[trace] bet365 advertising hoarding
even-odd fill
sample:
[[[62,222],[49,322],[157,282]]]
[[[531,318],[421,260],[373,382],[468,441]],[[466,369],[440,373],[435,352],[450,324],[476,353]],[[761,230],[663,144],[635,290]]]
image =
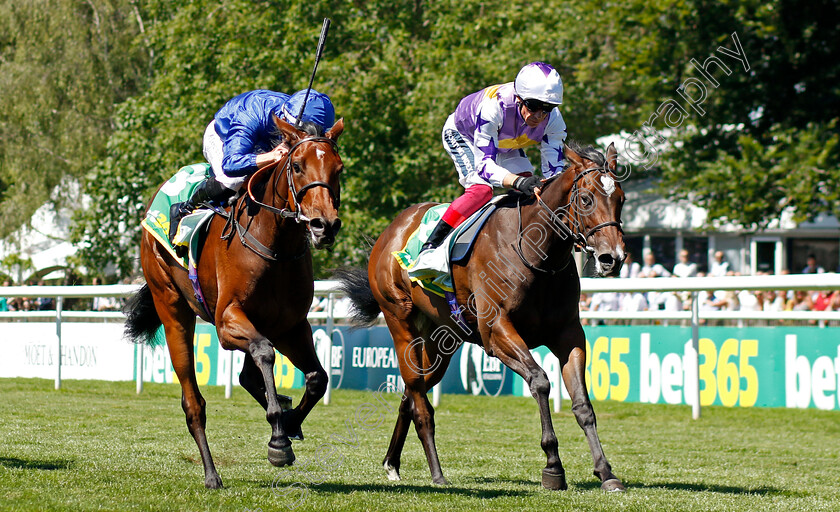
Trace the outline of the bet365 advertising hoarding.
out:
[[[789,407],[840,410],[840,330],[832,328],[782,327],[704,327],[700,329],[699,356],[700,405],[720,405],[732,407]],[[693,400],[697,355],[692,347],[690,327],[655,326],[592,326],[586,328],[587,342],[586,380],[591,399],[649,403],[688,404]],[[332,345],[323,327],[312,326],[321,361],[329,361],[332,388],[376,390],[386,388],[401,392],[404,386],[399,373],[398,357],[386,327],[354,330],[339,326],[332,332]],[[462,344],[454,353],[447,372],[440,386],[443,393],[500,394],[531,395],[524,381],[494,357],[487,356],[482,348],[471,344]],[[200,385],[223,385],[230,376],[230,353],[220,349],[212,326],[199,324],[196,335],[196,370]],[[143,377],[145,381],[170,382],[175,380],[166,350],[144,351]],[[552,381],[552,393],[568,398],[565,388],[560,385],[560,366],[557,358],[544,346],[531,352]],[[305,379],[287,359],[278,354],[274,375],[279,388],[301,388]],[[233,382],[237,384],[243,353],[233,355]]]

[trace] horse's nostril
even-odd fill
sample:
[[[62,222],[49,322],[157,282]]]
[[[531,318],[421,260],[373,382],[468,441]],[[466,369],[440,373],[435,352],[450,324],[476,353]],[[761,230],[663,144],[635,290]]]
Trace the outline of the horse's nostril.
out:
[[[313,231],[317,231],[319,232],[324,230],[325,228],[325,224],[322,218],[315,218],[310,220],[309,225],[310,223],[310,227]]]
[[[602,254],[598,256],[598,260],[600,261],[602,265],[612,265],[615,261],[615,260],[612,255],[608,254]]]
[[[342,221],[338,218],[333,222],[332,227],[333,233],[338,233],[342,226]]]

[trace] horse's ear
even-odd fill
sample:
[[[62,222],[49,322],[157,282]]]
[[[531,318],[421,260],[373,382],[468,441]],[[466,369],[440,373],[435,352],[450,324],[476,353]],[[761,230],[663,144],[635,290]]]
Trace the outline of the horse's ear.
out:
[[[574,166],[583,167],[583,161],[581,157],[566,144],[564,147],[564,155],[569,162]]]
[[[617,151],[615,147],[614,143],[611,143],[607,149],[606,156],[607,169],[615,173],[617,166]]]
[[[340,136],[344,129],[344,121],[342,117],[325,133],[325,137],[329,138],[337,142],[338,137]]]
[[[284,141],[290,145],[292,145],[306,135],[306,134],[280,118],[276,114],[272,113],[272,119],[275,125],[283,136]]]

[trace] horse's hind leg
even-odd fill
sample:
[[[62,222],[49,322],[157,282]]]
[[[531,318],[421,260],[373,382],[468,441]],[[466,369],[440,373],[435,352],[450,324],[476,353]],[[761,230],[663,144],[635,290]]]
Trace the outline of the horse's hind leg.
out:
[[[410,409],[413,413],[413,419],[418,436],[423,446],[434,484],[444,485],[448,483],[443,476],[434,440],[435,429],[433,408],[427,397],[426,376],[432,372],[425,369],[431,369],[428,353],[424,352],[424,343],[416,343],[421,334],[409,320],[398,318],[390,312],[382,311],[392,336],[400,367],[400,371],[406,387],[406,394],[411,402]],[[403,414],[407,414],[409,410],[403,401],[400,407],[400,414],[392,439],[392,446],[395,452],[392,456],[390,447],[386,460],[398,462],[397,449],[401,450],[404,439],[403,429],[407,431],[408,425]],[[445,370],[446,364],[440,364]]]
[[[594,461],[594,474],[601,479],[604,491],[624,491],[625,489],[621,481],[614,475],[603,451],[596,429],[596,417],[587,392],[584,379],[585,362],[584,336],[581,329],[579,340],[569,354],[567,362],[563,365],[562,372],[565,384],[572,400],[572,410],[578,423],[585,433]],[[560,361],[566,359],[561,356]]]
[[[407,435],[414,413],[413,402],[409,397],[406,391],[403,395],[398,411],[398,415],[397,419],[387,453],[383,461],[383,466],[386,471],[389,480],[394,481],[400,481],[400,476],[399,472],[401,455]],[[425,375],[425,389],[430,389],[434,386],[439,383],[445,373],[448,363],[449,356],[440,356],[444,359],[438,367],[432,373]]]
[[[182,388],[182,407],[184,411],[188,428],[200,451],[205,475],[205,487],[212,489],[222,488],[222,482],[215,467],[206,437],[206,403],[199,390],[196,379],[193,346],[195,315],[179,295],[178,300],[157,309],[164,326],[167,343],[173,367]],[[178,293],[167,290],[167,294]]]
[[[401,455],[410,425],[412,421],[413,411],[412,400],[408,398],[408,391],[406,390],[403,395],[399,406],[397,419],[389,446],[385,457],[383,461],[383,466],[387,474],[388,479],[392,481],[400,481],[400,476],[399,472]]]

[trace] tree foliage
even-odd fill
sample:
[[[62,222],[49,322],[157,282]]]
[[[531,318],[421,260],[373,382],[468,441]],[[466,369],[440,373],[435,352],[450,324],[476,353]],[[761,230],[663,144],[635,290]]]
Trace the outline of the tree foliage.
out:
[[[840,217],[840,125],[840,46],[840,2],[832,0],[809,1],[807,8],[793,2],[776,0],[771,2],[741,2],[736,6],[721,2],[697,1],[696,29],[691,34],[693,49],[702,50],[704,41],[708,41],[706,54],[711,54],[718,45],[733,47],[731,33],[736,32],[750,63],[749,71],[734,67],[730,76],[717,72],[721,87],[709,92],[709,99],[704,105],[705,115],[677,131],[672,148],[663,158],[662,189],[678,196],[687,198],[708,209],[711,219],[729,219],[751,228],[765,227],[787,210],[799,221],[810,220],[820,214],[827,213]],[[700,51],[696,57],[701,63],[706,56]]]
[[[0,237],[5,237],[23,223],[45,202],[61,202],[79,188],[70,186],[80,178],[104,155],[105,143],[113,128],[113,113],[115,106],[137,92],[144,84],[147,74],[147,59],[143,48],[133,40],[139,29],[132,2],[125,0],[90,0],[86,1],[48,0],[0,0],[0,147],[0,215],[5,220],[0,227]]]

